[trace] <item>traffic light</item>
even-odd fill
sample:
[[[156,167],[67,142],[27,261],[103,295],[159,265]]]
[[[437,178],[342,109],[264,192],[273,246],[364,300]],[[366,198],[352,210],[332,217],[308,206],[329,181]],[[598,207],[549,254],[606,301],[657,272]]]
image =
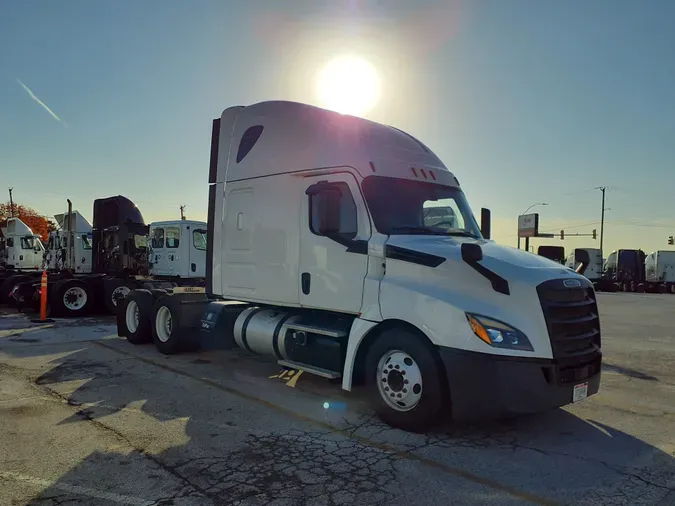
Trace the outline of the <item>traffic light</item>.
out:
[[[595,240],[597,238],[597,234],[596,229],[593,229],[592,232],[592,238]]]
[[[675,240],[673,236],[670,236],[668,240],[668,244],[670,245],[674,245],[675,244]]]
[[[564,230],[561,230],[560,233],[560,239],[563,240],[564,240]]]

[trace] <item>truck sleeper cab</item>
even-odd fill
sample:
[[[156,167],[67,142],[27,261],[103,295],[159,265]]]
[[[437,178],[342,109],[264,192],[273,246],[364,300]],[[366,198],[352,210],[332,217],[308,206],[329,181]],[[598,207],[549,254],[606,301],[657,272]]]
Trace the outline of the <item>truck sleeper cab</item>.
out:
[[[425,144],[396,128],[298,103],[273,101],[226,109],[213,123],[209,191],[206,309],[197,324],[205,336],[264,355],[275,357],[279,364],[329,378],[342,378],[342,388],[349,391],[357,384],[366,386],[379,416],[391,426],[420,431],[437,421],[442,410],[449,407],[455,419],[470,419],[536,412],[563,406],[599,391],[601,351],[600,327],[594,289],[586,278],[548,259],[489,241],[489,211],[483,210],[479,227],[457,179]],[[155,314],[182,312],[179,303],[162,296],[155,302]],[[161,350],[167,352],[167,342],[189,336],[175,325],[169,334],[163,333]],[[156,340],[161,323],[158,319],[152,333]],[[126,333],[118,315],[118,333]]]

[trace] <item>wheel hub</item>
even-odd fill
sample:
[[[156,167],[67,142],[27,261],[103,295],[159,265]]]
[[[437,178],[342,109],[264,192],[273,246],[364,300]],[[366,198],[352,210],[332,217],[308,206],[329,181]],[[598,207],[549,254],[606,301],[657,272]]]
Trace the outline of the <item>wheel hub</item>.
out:
[[[398,411],[409,411],[416,407],[421,399],[423,387],[421,370],[409,354],[398,350],[392,350],[382,356],[378,364],[378,389],[382,398],[389,406]]]

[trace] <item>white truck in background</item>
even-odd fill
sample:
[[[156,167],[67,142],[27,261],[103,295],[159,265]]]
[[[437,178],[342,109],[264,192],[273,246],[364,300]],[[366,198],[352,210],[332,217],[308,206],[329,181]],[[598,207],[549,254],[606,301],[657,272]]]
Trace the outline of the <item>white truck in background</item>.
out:
[[[426,145],[399,129],[299,103],[272,101],[228,108],[213,122],[209,184],[208,246],[205,293],[162,294],[132,289],[117,312],[118,334],[137,344],[153,340],[161,352],[173,353],[202,342],[219,342],[223,348],[238,347],[276,359],[282,366],[341,381],[344,391],[364,384],[378,414],[388,424],[408,430],[422,430],[437,422],[446,407],[455,419],[472,419],[538,412],[577,402],[599,391],[602,359],[600,325],[593,286],[587,278],[551,260],[490,241],[490,211],[482,210],[480,228],[456,177]]]
[[[578,255],[577,251],[580,250],[587,252],[589,260],[589,263],[584,272],[583,275],[593,283],[597,283],[602,278],[603,268],[603,258],[601,249],[593,248],[577,248],[567,256],[566,266],[572,269],[576,269],[580,263],[575,259]]]
[[[64,213],[53,215],[58,226],[57,230],[50,232],[44,256],[43,268],[51,272],[59,272],[70,268],[75,274],[90,274],[92,270],[92,226],[84,216],[74,209],[70,214]],[[70,223],[66,222],[67,216],[70,216]],[[72,245],[68,243],[72,240]]]
[[[1,229],[2,235],[0,239],[0,267],[2,267],[6,276],[11,270],[18,271],[35,271],[41,268],[43,259],[44,247],[39,236],[34,233],[31,228],[18,218],[12,217],[7,219],[6,226]]]
[[[675,294],[675,251],[669,250],[660,250],[651,253],[645,257],[645,291],[649,292],[666,293],[670,293]]]

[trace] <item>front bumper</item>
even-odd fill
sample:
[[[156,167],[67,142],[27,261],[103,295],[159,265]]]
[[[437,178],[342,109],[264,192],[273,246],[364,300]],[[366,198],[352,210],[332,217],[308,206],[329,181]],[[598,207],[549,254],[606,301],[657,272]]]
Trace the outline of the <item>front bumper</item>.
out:
[[[588,397],[599,391],[601,372],[601,353],[597,353],[584,359],[566,364],[546,359],[526,359],[518,357],[506,357],[440,347],[439,352],[450,388],[452,416],[456,420],[492,419],[543,412],[573,403],[574,386],[583,383],[588,382]]]

